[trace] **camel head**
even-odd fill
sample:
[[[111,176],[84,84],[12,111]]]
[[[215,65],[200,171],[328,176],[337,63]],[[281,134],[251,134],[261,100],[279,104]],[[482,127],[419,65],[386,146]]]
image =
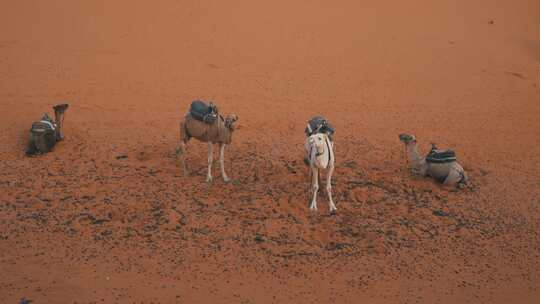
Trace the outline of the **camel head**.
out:
[[[68,109],[69,105],[67,104],[57,104],[59,105],[55,105],[53,108],[55,112],[55,114],[61,114],[63,113]]]
[[[236,128],[236,124],[235,124],[238,119],[238,116],[234,114],[230,114],[225,117],[225,128],[226,126],[229,130],[234,131]]]
[[[414,144],[417,142],[416,137],[413,135],[412,135],[405,133],[401,133],[403,134],[399,134],[399,137],[400,141],[404,143],[405,145]]]
[[[55,114],[55,119],[57,124],[61,126],[63,119],[64,114],[66,110],[67,110],[69,106],[68,104],[64,103],[65,104],[60,104],[56,105],[53,107]]]
[[[325,145],[326,143],[325,134],[318,133],[310,136],[308,139],[309,144],[311,148],[316,150],[316,154],[319,155],[323,154],[325,151]]]

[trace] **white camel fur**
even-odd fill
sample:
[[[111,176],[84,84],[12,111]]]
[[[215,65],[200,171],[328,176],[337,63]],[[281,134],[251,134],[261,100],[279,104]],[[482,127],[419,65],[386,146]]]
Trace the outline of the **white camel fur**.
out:
[[[319,188],[319,170],[327,170],[326,186],[329,202],[329,207],[331,212],[337,210],[332,198],[331,185],[331,180],[334,169],[335,159],[333,149],[333,143],[325,133],[319,133],[307,137],[305,147],[308,157],[311,173],[311,193],[312,195],[310,209],[313,210],[317,210],[317,195]]]
[[[187,168],[185,154],[187,144],[191,137],[195,138],[208,144],[208,168],[206,181],[211,183],[212,179],[213,147],[213,144],[219,144],[220,150],[220,166],[222,178],[226,183],[230,180],[225,171],[224,166],[224,154],[225,146],[231,143],[232,139],[232,134],[235,129],[235,123],[238,118],[235,114],[226,115],[225,119],[221,114],[214,123],[210,124],[205,123],[194,118],[189,112],[180,124],[180,142],[179,147],[177,150],[177,155],[180,154],[182,158],[182,163],[184,176],[187,176]]]
[[[421,176],[429,176],[436,180],[441,182],[446,186],[456,186],[467,182],[468,178],[466,173],[462,166],[456,161],[445,163],[434,163],[426,161],[425,157],[419,155],[417,147],[418,147],[417,141],[414,135],[404,134],[399,134],[400,140],[404,143],[407,156],[411,163],[412,170],[413,174],[417,174]]]

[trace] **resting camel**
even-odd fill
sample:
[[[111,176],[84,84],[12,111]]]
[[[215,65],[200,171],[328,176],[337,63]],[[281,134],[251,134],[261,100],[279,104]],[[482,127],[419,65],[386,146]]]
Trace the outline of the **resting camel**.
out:
[[[230,114],[224,117],[218,113],[216,108],[211,104],[208,108],[209,111],[213,111],[214,119],[205,119],[209,116],[205,115],[204,119],[198,120],[198,114],[193,110],[194,104],[183,120],[180,124],[180,143],[176,153],[181,155],[184,176],[187,176],[187,168],[185,156],[186,148],[188,142],[192,137],[202,142],[208,143],[208,168],[206,181],[211,183],[212,179],[213,144],[217,143],[220,147],[220,166],[222,178],[226,183],[230,180],[225,171],[224,166],[224,155],[225,145],[232,143],[232,135],[235,129],[235,123],[239,118],[234,114]]]
[[[331,187],[331,180],[334,168],[335,159],[333,149],[333,144],[327,133],[316,133],[306,138],[305,147],[309,164],[311,171],[311,190],[312,198],[310,208],[312,210],[317,210],[317,203],[316,201],[319,188],[319,170],[327,169],[326,188],[329,201],[329,207],[331,212],[337,210],[332,198]]]
[[[64,137],[63,130],[63,121],[65,116],[65,112],[69,106],[68,104],[60,104],[53,107],[55,114],[55,118],[54,122],[46,113],[40,121],[33,123],[31,128],[28,146],[26,152],[27,155],[43,154],[51,151],[57,142],[61,141]]]
[[[420,156],[417,149],[417,141],[415,135],[404,134],[400,134],[399,138],[405,145],[406,152],[407,156],[411,162],[412,172],[421,176],[428,176],[445,185],[449,186],[462,184],[467,182],[468,178],[466,173],[462,166],[457,162],[454,152],[450,150],[437,150],[435,145],[432,146],[432,149],[426,157]]]

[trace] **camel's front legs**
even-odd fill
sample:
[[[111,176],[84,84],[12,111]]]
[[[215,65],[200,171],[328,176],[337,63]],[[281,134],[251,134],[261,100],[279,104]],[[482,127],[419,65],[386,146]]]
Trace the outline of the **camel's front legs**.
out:
[[[311,210],[317,210],[317,204],[316,200],[319,187],[318,182],[318,168],[312,166],[311,168],[312,174],[312,199],[310,207]]]
[[[210,141],[208,144],[208,170],[207,175],[206,182],[211,182],[212,180],[212,171],[213,153],[213,145]]]
[[[331,212],[337,210],[337,209],[333,201],[331,189],[332,189],[331,182],[332,175],[334,170],[334,166],[335,165],[331,164],[328,170],[326,185],[326,190],[328,195],[329,203],[329,207]]]
[[[220,146],[220,164],[221,174],[224,181],[225,182],[229,182],[230,180],[227,175],[224,168],[224,156],[225,144],[221,143]]]

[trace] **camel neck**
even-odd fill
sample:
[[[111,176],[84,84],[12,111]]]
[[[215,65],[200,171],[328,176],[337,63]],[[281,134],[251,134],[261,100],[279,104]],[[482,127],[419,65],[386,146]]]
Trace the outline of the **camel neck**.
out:
[[[419,146],[416,143],[415,144],[409,145],[406,146],[407,154],[411,162],[416,163],[422,160],[423,158],[419,155],[417,146]]]
[[[217,129],[217,135],[221,142],[225,144],[230,144],[232,140],[232,131],[226,126],[224,118],[221,115],[218,120]]]
[[[323,149],[323,153],[319,155],[317,155],[317,150],[314,146],[313,149],[312,147],[315,158],[315,159],[319,167],[328,167],[332,158],[332,151],[330,147],[329,139],[326,136]]]
[[[55,112],[55,121],[58,126],[61,127],[62,122],[64,113],[60,112]]]

